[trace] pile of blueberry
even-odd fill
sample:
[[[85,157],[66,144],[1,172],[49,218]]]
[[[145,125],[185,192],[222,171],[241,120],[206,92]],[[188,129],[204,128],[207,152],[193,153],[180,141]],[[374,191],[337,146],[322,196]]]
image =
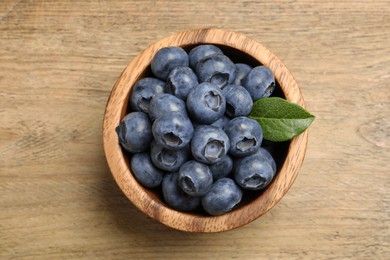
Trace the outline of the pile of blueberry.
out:
[[[141,78],[133,87],[129,99],[130,111],[116,128],[120,144],[131,156],[130,163],[131,171],[139,183],[145,187],[161,189],[165,202],[176,211],[192,211],[202,209],[212,216],[224,214],[235,208],[241,201],[245,190],[262,190],[269,184],[276,174],[276,163],[271,154],[261,146],[263,139],[263,132],[260,125],[254,120],[247,117],[251,110],[254,101],[271,95],[275,87],[275,80],[272,72],[265,66],[252,67],[242,63],[234,63],[218,46],[205,44],[196,46],[187,52],[181,47],[166,47],[159,50],[155,55],[151,63],[152,76]]]

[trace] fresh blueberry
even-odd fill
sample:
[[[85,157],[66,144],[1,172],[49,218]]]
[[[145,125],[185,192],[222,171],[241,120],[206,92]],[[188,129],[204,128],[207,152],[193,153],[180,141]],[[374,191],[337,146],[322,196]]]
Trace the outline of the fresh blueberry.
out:
[[[188,55],[185,50],[180,47],[174,46],[165,47],[157,51],[151,62],[151,69],[154,75],[162,80],[166,80],[168,76],[172,69],[179,66],[189,66],[189,60]]]
[[[154,165],[158,168],[167,171],[178,171],[181,165],[187,161],[189,157],[190,153],[189,145],[181,149],[167,149],[153,141],[151,145],[150,151],[151,159]]]
[[[274,176],[274,172],[272,168],[271,164],[265,157],[261,156],[255,156],[251,155],[241,160],[236,161],[234,167],[234,178],[237,184],[243,188],[249,190],[259,190],[263,189],[268,186],[268,185],[272,180]]]
[[[257,157],[263,160],[271,166],[272,170],[273,176],[275,176],[277,170],[277,166],[275,161],[273,157],[267,150],[262,147],[259,147],[257,151],[253,154],[244,157],[236,158],[234,161],[234,166],[244,163],[245,165],[246,161],[251,160],[255,157]]]
[[[152,162],[150,156],[148,152],[143,152],[134,154],[131,158],[130,165],[132,173],[138,182],[143,186],[149,188],[153,188],[158,187],[161,183],[165,172],[155,167]]]
[[[271,70],[264,66],[257,66],[250,71],[247,76],[242,79],[241,84],[244,88],[245,87],[250,94],[254,102],[255,101],[261,98],[270,96],[274,90],[275,86],[275,79],[273,74]]]
[[[163,115],[173,112],[179,112],[184,114],[182,115],[188,116],[187,114],[186,105],[184,101],[170,94],[165,93],[161,93],[156,95],[150,100],[149,115],[150,119],[153,121]]]
[[[233,167],[233,161],[232,157],[227,154],[223,159],[216,163],[209,165],[210,170],[213,176],[213,180],[215,181],[221,178],[228,177],[232,171]]]
[[[250,118],[241,116],[233,119],[227,124],[226,128],[226,132],[230,140],[230,144],[229,153],[234,156],[239,157],[247,156],[247,155],[255,153],[261,145],[263,137],[263,132],[261,127],[258,122]]]
[[[205,211],[211,215],[221,215],[229,212],[233,210],[240,202],[242,198],[243,193],[241,189],[232,179],[228,178],[221,178],[213,183],[208,193],[202,197],[202,205]]]
[[[212,123],[210,125],[220,128],[224,131],[227,124],[231,119],[232,118],[228,117],[226,114],[224,115],[220,118]]]
[[[272,170],[273,170],[273,174],[275,175],[277,170],[277,166],[275,161],[273,157],[265,148],[261,147],[259,147],[259,149],[252,155],[254,156],[258,156],[262,157],[267,161],[268,161],[271,166]]]
[[[209,83],[204,82],[192,89],[187,98],[187,102],[186,103],[188,111],[193,118],[198,122],[208,124],[213,122],[217,120],[223,116],[225,112],[226,106],[226,101],[224,96],[219,88]]]
[[[207,193],[212,185],[213,181],[212,173],[207,165],[194,160],[190,160],[183,164],[180,168],[179,172],[178,183],[182,190],[189,195],[194,196],[201,196]]]
[[[149,105],[150,101],[155,94],[162,93],[164,92],[165,82],[153,77],[147,77],[143,78],[136,82],[132,89],[129,102],[131,107],[134,111],[141,111],[147,113],[149,109]]]
[[[152,126],[152,133],[156,142],[164,147],[168,149],[179,149],[183,148],[188,145],[191,140],[194,131],[193,126],[191,122],[188,117],[179,112],[172,112],[161,116],[155,120]]]
[[[220,128],[215,127],[210,125],[200,125],[195,129],[191,143],[191,151],[193,156],[197,161],[209,164],[215,163],[223,159],[227,153],[230,146],[230,142],[228,137],[224,131]]]
[[[226,114],[231,117],[245,116],[249,114],[251,111],[253,105],[253,101],[250,95],[247,90],[243,87],[238,85],[227,85],[222,91],[225,97],[226,101]]]
[[[132,153],[143,152],[149,149],[149,147],[153,139],[152,131],[152,127],[151,123],[147,114],[143,112],[131,112],[124,117],[121,122],[116,128],[116,131],[118,136],[119,142],[125,150]]]
[[[189,64],[191,68],[195,69],[199,61],[211,55],[216,54],[223,54],[223,53],[221,49],[214,45],[206,44],[202,45],[199,45],[196,47],[190,50],[188,54],[189,58]]]
[[[201,203],[201,197],[191,196],[184,192],[178,185],[178,181],[179,173],[174,171],[173,173],[169,173],[164,176],[162,183],[162,191],[165,202],[171,207],[176,210],[181,211],[191,211],[195,210],[200,207]]]
[[[189,93],[192,89],[198,85],[198,79],[196,75],[192,69],[188,67],[184,66],[180,66],[173,69],[168,76],[167,81],[165,88],[165,92],[173,95],[183,100],[186,100]]]
[[[236,76],[234,81],[233,84],[237,85],[241,85],[241,81],[252,69],[252,67],[247,64],[241,63],[237,63],[235,64],[236,68]]]
[[[232,84],[235,78],[235,69],[236,71],[235,65],[226,55],[220,54],[213,54],[215,55],[208,56],[203,59],[199,61],[196,67],[196,73],[200,82],[208,82],[222,89],[225,85]]]

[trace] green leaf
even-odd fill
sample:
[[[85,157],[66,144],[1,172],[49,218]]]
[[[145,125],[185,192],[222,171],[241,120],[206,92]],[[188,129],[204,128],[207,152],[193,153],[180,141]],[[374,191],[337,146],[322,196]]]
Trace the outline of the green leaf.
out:
[[[263,137],[267,140],[279,142],[289,140],[305,131],[313,121],[315,117],[304,109],[303,107],[279,97],[270,97],[268,98],[262,98],[254,102],[251,113],[250,113],[249,117],[257,121],[261,126],[263,130]]]

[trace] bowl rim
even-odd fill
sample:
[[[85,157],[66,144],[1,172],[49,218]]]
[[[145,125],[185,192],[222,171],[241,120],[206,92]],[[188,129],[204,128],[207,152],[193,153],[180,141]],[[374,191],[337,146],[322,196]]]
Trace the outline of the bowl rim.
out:
[[[271,69],[283,92],[286,99],[305,108],[303,96],[294,78],[290,72],[277,56],[260,43],[240,33],[218,29],[196,29],[181,32],[170,35],[153,43],[137,55],[125,68],[117,80],[111,92],[106,105],[103,121],[103,143],[105,155],[110,170],[118,186],[130,201],[141,211],[153,219],[158,221],[167,226],[181,231],[206,233],[226,231],[248,224],[263,215],[278,203],[287,192],[295,180],[305,157],[308,135],[307,130],[291,140],[284,163],[273,181],[264,192],[250,203],[221,216],[202,216],[191,213],[179,212],[156,200],[156,196],[137,182],[131,173],[128,159],[124,154],[119,144],[115,128],[120,122],[126,112],[129,97],[132,87],[136,81],[148,67],[154,55],[160,48],[170,46],[178,46],[182,47],[203,44],[213,44],[224,45],[247,54]]]

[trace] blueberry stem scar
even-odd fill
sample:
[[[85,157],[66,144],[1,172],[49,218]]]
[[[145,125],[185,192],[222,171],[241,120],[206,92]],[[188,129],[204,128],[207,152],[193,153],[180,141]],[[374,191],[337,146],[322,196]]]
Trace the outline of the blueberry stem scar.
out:
[[[256,140],[253,138],[249,138],[245,137],[240,141],[238,142],[236,146],[237,148],[238,149],[242,151],[246,151],[255,146],[256,146]]]
[[[165,143],[172,146],[179,145],[183,142],[181,140],[178,136],[171,132],[167,132],[169,133],[164,134],[163,139]]]
[[[246,187],[252,189],[257,189],[257,188],[262,186],[265,183],[266,179],[262,177],[258,174],[255,174],[250,177],[245,179],[243,183],[245,186]]]
[[[209,108],[210,108],[215,111],[218,111],[220,109],[221,103],[221,98],[219,94],[212,91],[209,91],[205,96],[205,102]]]
[[[188,190],[192,192],[195,192],[196,190],[195,186],[191,178],[187,176],[186,175],[183,179],[183,186],[184,186],[186,190]]]
[[[151,97],[148,98],[142,97],[139,104],[140,107],[145,110],[148,110],[150,105]]]
[[[217,159],[224,155],[224,144],[222,141],[213,139],[210,139],[205,147],[204,152],[205,157],[213,160]]]

